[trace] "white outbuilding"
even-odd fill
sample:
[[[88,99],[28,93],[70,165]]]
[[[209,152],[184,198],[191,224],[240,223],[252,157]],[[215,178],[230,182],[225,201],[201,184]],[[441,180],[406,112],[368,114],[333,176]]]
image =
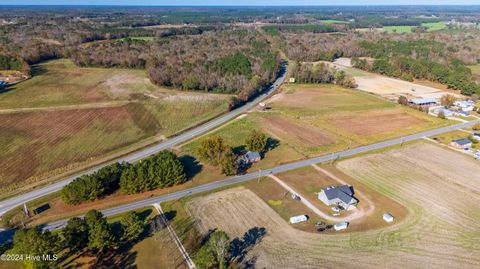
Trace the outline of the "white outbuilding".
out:
[[[337,231],[343,230],[347,228],[349,223],[347,222],[341,222],[343,223],[339,223],[334,225],[334,229]]]
[[[300,216],[296,216],[290,217],[290,223],[294,224],[306,221],[308,220],[308,216],[306,215],[298,215]]]
[[[389,213],[385,213],[384,215],[383,213],[383,218],[386,222],[390,222],[389,223],[394,221],[394,217]]]

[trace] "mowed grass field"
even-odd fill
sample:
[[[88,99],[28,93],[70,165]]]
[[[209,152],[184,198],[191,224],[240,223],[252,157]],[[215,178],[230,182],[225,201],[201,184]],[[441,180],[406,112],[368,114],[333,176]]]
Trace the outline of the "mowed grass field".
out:
[[[213,117],[227,111],[230,96],[185,92],[161,88],[151,84],[143,70],[91,68],[81,68],[74,66],[69,60],[56,60],[43,63],[34,67],[36,74],[33,78],[15,85],[11,90],[0,94],[0,186],[3,192],[28,184],[34,184],[45,178],[100,160],[112,154],[118,154],[165,138]]]
[[[416,26],[385,26],[376,30],[389,33],[411,33],[412,29]],[[441,30],[445,28],[446,26],[446,22],[434,22],[430,23],[422,23],[421,26],[428,27],[427,31],[429,32]]]
[[[264,111],[254,111],[207,135],[221,135],[232,147],[242,147],[245,143],[245,137],[253,130],[260,130],[279,141],[278,146],[266,153],[265,159],[254,165],[252,170],[261,169],[300,159],[338,151],[362,145],[369,144],[441,126],[447,125],[449,121],[444,121],[428,115],[381,99],[360,91],[342,88],[334,85],[322,84],[318,85],[284,85],[282,92],[273,96],[266,102],[271,109]],[[184,146],[183,150],[193,156],[201,138]]]
[[[469,67],[472,71],[472,73],[475,78],[477,82],[480,81],[480,64],[476,64],[478,65],[470,65]]]
[[[306,232],[295,229],[261,199],[250,190],[237,188],[193,199],[187,207],[198,220],[198,225],[203,232],[216,228],[226,231],[233,238],[255,227],[266,228],[266,234],[259,243],[252,248],[247,257],[256,257],[255,267],[262,268],[343,268],[347,267],[366,268],[475,268],[480,266],[480,224],[478,220],[480,216],[480,166],[474,161],[458,153],[427,143],[416,143],[401,148],[339,161],[337,168],[372,190],[372,195],[378,193],[404,206],[409,212],[403,220],[398,219],[386,227],[364,231],[328,234]]]

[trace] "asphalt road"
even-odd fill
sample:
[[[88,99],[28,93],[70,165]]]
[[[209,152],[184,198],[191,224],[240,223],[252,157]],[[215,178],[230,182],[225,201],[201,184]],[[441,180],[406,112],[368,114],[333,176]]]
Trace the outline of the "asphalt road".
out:
[[[403,137],[369,145],[351,149],[340,152],[295,162],[279,166],[269,169],[247,174],[231,177],[223,180],[210,183],[177,192],[127,204],[108,209],[102,210],[102,213],[106,216],[110,216],[145,207],[154,204],[178,199],[187,196],[225,187],[257,178],[287,171],[319,163],[335,160],[339,158],[351,156],[395,145],[403,144],[403,143],[423,138],[423,137],[436,135],[454,130],[471,126],[478,121],[473,121],[427,131]],[[67,220],[62,220],[43,225],[42,228],[50,230],[60,229],[66,225]]]
[[[253,107],[266,98],[282,84],[285,77],[286,64],[284,63],[279,76],[273,84],[262,94],[253,100],[234,110],[222,116],[188,131],[185,132],[168,140],[131,153],[113,161],[105,164],[104,166],[115,162],[135,162],[163,150],[168,149],[176,145],[183,143],[212,129],[219,126],[245,112]],[[70,176],[60,181],[40,188],[27,193],[4,200],[0,202],[0,216],[14,208],[22,205],[27,202],[61,190],[66,185],[78,177],[83,175],[92,174],[103,166],[101,166]]]

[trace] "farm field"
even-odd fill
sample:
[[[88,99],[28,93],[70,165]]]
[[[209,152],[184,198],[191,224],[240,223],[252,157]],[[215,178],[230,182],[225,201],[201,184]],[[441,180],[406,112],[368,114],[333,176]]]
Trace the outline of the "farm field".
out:
[[[325,234],[315,234],[295,229],[261,199],[250,190],[237,188],[196,198],[187,206],[194,216],[199,219],[198,226],[202,232],[215,228],[226,231],[232,238],[238,236],[255,227],[265,228],[266,234],[259,243],[249,252],[248,257],[256,257],[256,268],[343,268],[347,265],[355,264],[356,268],[371,268],[375,267],[402,268],[408,267],[419,268],[441,267],[458,268],[474,268],[480,265],[478,242],[480,238],[478,218],[480,218],[479,201],[480,171],[478,164],[462,155],[431,144],[423,143],[415,143],[406,147],[344,160],[339,162],[336,167],[362,184],[408,208],[408,213],[404,220],[394,222],[391,226],[360,232]]]
[[[399,105],[384,101],[377,97],[359,91],[341,88],[334,85],[322,84],[320,85],[284,85],[282,92],[271,97],[267,102],[270,109],[263,111],[255,110],[229,124],[211,132],[208,136],[217,135],[223,138],[230,145],[237,149],[243,149],[245,137],[253,130],[261,130],[274,139],[278,141],[277,145],[267,152],[264,160],[254,164],[251,170],[262,169],[308,157],[316,156],[376,142],[446,125],[450,122],[441,120]],[[202,137],[181,147],[183,153],[194,155]]]
[[[0,186],[3,192],[29,184],[34,184],[47,177],[52,177],[61,173],[103,160],[107,156],[134,149],[165,138],[213,117],[228,110],[229,95],[223,95],[183,92],[160,88],[150,83],[143,71],[137,70],[90,68],[75,67],[69,60],[56,60],[43,63],[34,67],[36,74],[33,78],[15,85],[11,90],[0,94],[0,167]]]
[[[385,26],[381,28],[376,28],[377,31],[385,32],[390,33],[411,33],[413,28],[416,26]],[[429,32],[441,30],[445,28],[446,26],[446,22],[434,22],[430,23],[422,23],[421,26],[428,27],[427,31]]]

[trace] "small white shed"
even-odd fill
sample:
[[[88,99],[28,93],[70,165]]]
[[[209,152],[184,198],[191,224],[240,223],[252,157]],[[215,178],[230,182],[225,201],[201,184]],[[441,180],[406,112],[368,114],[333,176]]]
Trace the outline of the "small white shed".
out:
[[[385,213],[384,215],[383,213],[383,218],[386,222],[390,222],[389,223],[394,221],[394,217],[389,213]]]
[[[347,222],[341,222],[343,223],[339,223],[334,225],[334,229],[337,231],[343,230],[347,228],[349,223]]]
[[[306,221],[308,220],[308,216],[306,215],[301,215],[297,216],[294,216],[290,218],[290,222],[293,224],[294,224]]]

